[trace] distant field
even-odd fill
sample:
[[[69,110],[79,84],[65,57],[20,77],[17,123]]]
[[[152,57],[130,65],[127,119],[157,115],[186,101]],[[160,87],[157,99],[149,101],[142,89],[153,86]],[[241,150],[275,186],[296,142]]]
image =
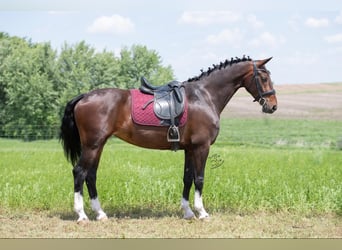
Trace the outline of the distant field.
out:
[[[212,218],[209,222],[187,221],[181,220],[180,202],[182,186],[183,160],[183,152],[172,152],[141,149],[115,139],[110,140],[105,148],[98,173],[98,186],[100,199],[105,210],[110,218],[107,223],[91,222],[85,226],[78,226],[75,222],[76,217],[73,211],[73,182],[70,164],[66,162],[60,145],[56,140],[29,142],[0,139],[0,162],[1,176],[5,177],[0,179],[0,236],[5,237],[112,237],[116,238],[135,237],[282,237],[305,237],[342,238],[342,157],[341,94],[342,84],[321,86],[315,85],[315,89],[307,87],[278,86],[279,115],[260,115],[260,107],[251,101],[251,97],[242,92],[235,97],[224,112],[219,136],[216,143],[211,150],[207,165],[204,192],[204,203]],[[89,202],[86,198],[87,212],[94,221],[94,215],[89,208]],[[301,116],[289,111],[291,106],[302,112]],[[305,94],[310,102],[298,105]],[[325,99],[323,111],[317,108],[323,99]]]
[[[278,109],[275,113],[271,115],[272,119],[309,119],[320,120],[324,119],[331,120],[337,120],[342,121],[342,83],[334,83],[330,84],[305,84],[283,85],[276,85],[274,86],[277,92],[278,104]],[[231,99],[223,113],[223,117],[232,118],[236,117],[245,118],[261,118],[261,109],[259,105],[255,103],[251,103],[253,99],[244,89],[240,89],[238,93]]]

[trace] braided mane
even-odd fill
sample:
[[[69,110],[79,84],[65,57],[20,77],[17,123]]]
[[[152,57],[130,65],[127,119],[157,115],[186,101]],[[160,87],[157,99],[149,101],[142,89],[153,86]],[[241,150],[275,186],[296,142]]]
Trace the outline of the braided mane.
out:
[[[191,82],[201,80],[203,77],[208,76],[213,72],[219,70],[223,69],[221,68],[227,68],[225,67],[230,66],[237,63],[247,61],[251,61],[252,59],[248,56],[243,55],[242,59],[237,57],[233,58],[233,57],[229,60],[227,59],[223,62],[218,63],[220,64],[213,64],[213,68],[210,67],[209,66],[207,71],[203,71],[203,69],[199,70],[201,71],[201,74],[198,76],[193,77],[188,79],[188,82]]]

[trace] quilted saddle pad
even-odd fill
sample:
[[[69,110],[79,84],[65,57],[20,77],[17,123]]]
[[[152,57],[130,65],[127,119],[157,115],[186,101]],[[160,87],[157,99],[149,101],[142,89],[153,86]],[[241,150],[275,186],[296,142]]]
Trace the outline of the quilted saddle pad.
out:
[[[133,122],[140,125],[149,126],[168,126],[170,125],[166,125],[164,120],[159,119],[154,113],[153,108],[153,102],[152,102],[146,106],[146,104],[153,100],[154,96],[152,95],[144,94],[139,91],[141,90],[135,89],[131,89],[130,91],[132,99],[132,111],[131,111]],[[183,114],[178,117],[179,123],[178,127],[179,126],[184,126],[187,120],[187,100],[185,100],[185,108]]]

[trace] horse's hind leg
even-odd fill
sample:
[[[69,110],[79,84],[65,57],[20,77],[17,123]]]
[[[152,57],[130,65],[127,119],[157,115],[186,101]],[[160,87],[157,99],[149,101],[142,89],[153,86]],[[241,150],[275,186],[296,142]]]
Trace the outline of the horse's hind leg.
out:
[[[83,200],[83,185],[87,174],[85,170],[78,164],[74,167],[73,171],[74,181],[74,211],[78,214],[78,218],[77,222],[87,221],[88,219],[87,215],[85,214]]]
[[[83,148],[81,157],[78,163],[75,167],[73,171],[74,177],[74,209],[79,217],[77,221],[80,222],[88,219],[88,218],[84,211],[83,198],[83,190],[84,180],[86,183],[91,201],[92,209],[96,212],[98,221],[107,218],[101,207],[97,196],[96,181],[96,174],[100,156],[102,151],[103,145],[101,147],[89,148]]]
[[[105,220],[108,218],[107,216],[102,209],[100,203],[98,199],[96,185],[96,177],[97,167],[95,168],[91,168],[88,172],[88,174],[86,178],[86,183],[91,201],[91,205],[92,209],[97,215],[96,219],[99,220]]]

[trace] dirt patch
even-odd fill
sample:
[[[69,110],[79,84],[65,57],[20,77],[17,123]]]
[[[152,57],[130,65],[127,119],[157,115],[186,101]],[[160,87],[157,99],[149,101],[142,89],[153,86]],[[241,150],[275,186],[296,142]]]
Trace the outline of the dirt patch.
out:
[[[51,215],[46,212],[26,212],[23,214],[10,214],[4,213],[0,214],[0,234],[2,238],[342,238],[342,222],[341,218],[331,214],[321,215],[312,217],[296,215],[288,213],[279,213],[271,214],[262,212],[254,214],[247,215],[216,213],[207,221],[191,220],[184,220],[177,216],[175,217],[170,216],[151,218],[132,218],[126,217],[120,218],[110,217],[109,220],[103,222],[91,221],[85,224],[80,225],[68,216]]]
[[[267,117],[289,119],[315,119],[319,120],[323,119],[334,120],[342,120],[342,83],[337,84],[307,84],[285,85],[279,85],[275,87],[277,92],[278,106],[278,110],[272,115],[261,114],[261,107],[256,103],[252,103],[253,99],[244,89],[240,89],[228,104],[222,113],[222,117],[229,118],[253,118],[263,116]]]

